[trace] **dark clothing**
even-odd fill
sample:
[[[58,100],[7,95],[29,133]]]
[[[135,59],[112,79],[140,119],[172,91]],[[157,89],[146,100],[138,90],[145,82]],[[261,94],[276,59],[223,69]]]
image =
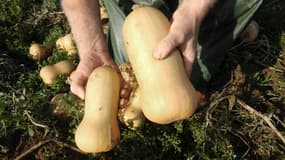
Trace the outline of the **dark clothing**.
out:
[[[197,57],[194,63],[192,71],[191,80],[194,86],[199,90],[203,92],[206,90],[206,85],[209,81],[214,73],[216,73],[220,68],[223,61],[228,50],[233,46],[234,42],[250,21],[254,14],[262,4],[262,0],[220,0],[215,6],[207,15],[204,20],[201,26],[199,33],[197,52]]]

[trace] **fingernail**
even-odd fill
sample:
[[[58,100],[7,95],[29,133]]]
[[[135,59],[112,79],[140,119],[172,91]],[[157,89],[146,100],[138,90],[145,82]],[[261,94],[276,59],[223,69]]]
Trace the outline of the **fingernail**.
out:
[[[153,58],[160,59],[161,57],[161,51],[158,47],[157,50],[156,48],[153,56],[155,57]]]
[[[126,89],[122,89],[120,93],[120,96],[124,98],[127,98],[128,96],[128,91]]]
[[[124,108],[127,103],[127,99],[121,99],[119,103],[120,103],[120,108]]]
[[[82,91],[81,90],[78,94],[79,97],[83,100],[84,100],[84,92]]]

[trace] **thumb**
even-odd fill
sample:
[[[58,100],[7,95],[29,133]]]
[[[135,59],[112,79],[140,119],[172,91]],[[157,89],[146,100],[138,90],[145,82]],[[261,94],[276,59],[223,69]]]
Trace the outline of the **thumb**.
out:
[[[184,36],[179,36],[179,34],[175,34],[171,32],[163,39],[162,39],[154,51],[153,56],[156,59],[163,59],[167,57],[171,52],[172,51],[182,43],[183,43],[184,39]]]
[[[85,86],[87,82],[88,78],[79,72],[74,71],[76,72],[72,74],[70,78],[71,79],[70,88],[71,92],[78,96],[79,98],[84,99],[85,97]]]
[[[185,45],[180,46],[180,51],[181,49],[185,68],[185,69],[188,75],[191,75],[193,63],[194,63],[196,56],[196,54],[197,42],[195,38],[193,38],[189,40],[185,43]]]

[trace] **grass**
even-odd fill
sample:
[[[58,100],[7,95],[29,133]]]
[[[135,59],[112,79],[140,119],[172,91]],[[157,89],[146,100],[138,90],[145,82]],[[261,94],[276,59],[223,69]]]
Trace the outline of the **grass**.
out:
[[[70,29],[58,3],[54,0],[49,1],[19,0],[9,0],[0,4],[0,61],[0,159],[6,160],[15,158],[28,159],[138,159],[250,159],[284,159],[285,145],[276,133],[285,136],[285,114],[285,37],[284,2],[280,0],[267,1],[257,14],[255,18],[261,26],[261,32],[256,42],[241,45],[230,51],[225,62],[225,68],[222,73],[216,75],[212,82],[210,99],[208,105],[200,110],[191,118],[168,125],[159,125],[148,122],[139,131],[133,131],[120,124],[121,134],[120,144],[110,152],[98,154],[84,154],[75,147],[74,140],[74,131],[82,117],[82,102],[74,100],[74,96],[69,92],[69,86],[66,82],[66,76],[59,76],[51,87],[45,86],[39,76],[39,71],[42,66],[55,63],[64,59],[71,59],[76,66],[79,59],[75,56],[67,56],[63,50],[54,48],[52,56],[42,61],[33,61],[28,54],[30,44],[35,42],[45,44],[55,44],[56,39],[70,32]],[[60,93],[64,93],[59,102],[59,106],[50,102],[53,97]],[[268,124],[265,118],[270,118],[273,127]],[[227,78],[225,72],[229,73]]]

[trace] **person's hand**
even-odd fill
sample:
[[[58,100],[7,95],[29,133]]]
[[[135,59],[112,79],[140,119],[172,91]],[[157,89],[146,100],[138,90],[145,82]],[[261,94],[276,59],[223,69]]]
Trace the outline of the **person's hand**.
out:
[[[85,87],[89,76],[94,69],[99,66],[104,65],[110,65],[115,69],[118,71],[118,69],[112,58],[109,55],[107,51],[101,51],[99,52],[93,51],[97,53],[95,53],[85,54],[88,55],[88,56],[81,59],[76,69],[72,74],[70,77],[70,88],[72,93],[73,93],[82,99],[84,99],[85,95]]]
[[[87,57],[86,59],[82,59],[76,69],[70,76],[70,86],[71,92],[80,98],[83,99],[85,98],[86,86],[87,81],[89,76],[93,70],[97,67],[104,65],[109,65],[113,67],[120,75],[121,82],[120,101],[120,106],[124,106],[128,101],[129,95],[131,91],[129,84],[124,81],[117,66],[111,57],[107,53],[104,53],[100,54],[91,54],[89,55],[94,55],[94,57]]]
[[[98,0],[61,0],[62,7],[68,20],[71,27],[74,39],[79,53],[80,61],[76,69],[70,77],[70,88],[72,93],[73,93],[82,99],[84,99],[85,95],[85,89],[88,78],[92,71],[97,67],[103,65],[111,65],[119,74],[119,69],[111,57],[110,57],[102,28],[100,17],[99,6]],[[126,87],[124,82],[121,77],[122,83],[122,90],[124,94],[120,94],[122,99],[127,99],[129,92],[128,87]]]
[[[191,74],[192,66],[196,56],[196,50],[198,34],[200,25],[202,20],[214,2],[214,0],[203,0],[199,1],[193,0],[184,0],[178,9],[174,12],[173,17],[172,23],[168,34],[158,45],[153,54],[154,58],[159,59],[163,59],[169,55],[173,50],[177,48],[180,50],[183,57],[185,69],[189,76]]]

